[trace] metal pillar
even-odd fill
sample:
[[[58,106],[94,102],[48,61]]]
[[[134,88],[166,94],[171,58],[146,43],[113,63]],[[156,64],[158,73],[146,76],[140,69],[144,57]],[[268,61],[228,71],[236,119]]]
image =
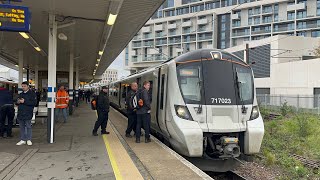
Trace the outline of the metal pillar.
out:
[[[78,107],[79,103],[79,63],[77,59],[76,66],[76,75],[75,90],[76,103],[76,107]]]
[[[38,83],[39,79],[39,75],[38,74],[39,68],[37,64],[35,67],[35,80],[34,78],[35,84],[35,88],[38,92],[39,90],[38,91],[39,88],[39,81]]]
[[[22,91],[22,87],[21,84],[23,81],[23,50],[19,50],[19,66],[18,64],[19,68],[19,78],[18,91],[19,95]]]
[[[74,84],[73,80],[74,76],[74,55],[71,51],[70,55],[70,59],[69,72],[69,115],[72,115],[73,113],[73,96]]]
[[[27,75],[26,73],[27,77],[27,81],[29,84],[30,77],[30,73],[29,75],[30,71],[28,66],[27,71]]]
[[[244,58],[246,63],[249,64],[250,63],[249,60],[249,45],[250,44],[246,43],[245,48],[245,58]]]
[[[49,14],[49,35],[48,56],[48,103],[48,111],[47,132],[47,139],[48,143],[53,143],[54,141],[54,115],[55,107],[56,87],[56,63],[57,43],[57,23],[55,20],[55,15],[53,14]]]

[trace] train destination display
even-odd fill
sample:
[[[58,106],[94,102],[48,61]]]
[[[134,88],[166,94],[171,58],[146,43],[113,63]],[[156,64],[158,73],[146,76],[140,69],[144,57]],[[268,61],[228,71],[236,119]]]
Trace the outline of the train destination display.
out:
[[[25,32],[29,32],[30,30],[30,13],[28,7],[19,6],[3,4],[0,4],[0,31],[6,31]]]

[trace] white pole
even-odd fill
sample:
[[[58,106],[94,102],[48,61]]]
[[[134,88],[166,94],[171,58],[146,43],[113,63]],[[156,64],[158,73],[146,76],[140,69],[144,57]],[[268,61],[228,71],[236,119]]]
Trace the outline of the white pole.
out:
[[[73,83],[74,75],[74,56],[73,52],[70,53],[70,57],[69,74],[69,100],[70,98],[69,103],[69,114],[72,115],[73,109],[73,96],[74,84],[73,86],[74,82]]]
[[[18,91],[19,95],[22,91],[22,87],[21,84],[23,81],[23,50],[19,50],[19,66],[18,64],[19,68],[19,78]]]
[[[53,14],[49,14],[49,36],[48,57],[48,117],[51,117],[48,119],[47,134],[47,140],[50,144],[54,142],[54,113],[55,107],[56,87],[56,63],[57,43],[57,23],[55,20],[55,15]]]

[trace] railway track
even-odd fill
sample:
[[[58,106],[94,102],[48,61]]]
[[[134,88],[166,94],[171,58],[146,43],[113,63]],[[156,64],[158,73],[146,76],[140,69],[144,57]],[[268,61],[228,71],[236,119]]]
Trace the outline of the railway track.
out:
[[[211,177],[216,180],[246,180],[248,179],[240,175],[233,171],[229,171],[224,173],[207,172],[206,173]]]
[[[308,159],[302,156],[294,154],[293,154],[290,156],[297,160],[301,162],[304,165],[310,168],[316,169],[320,169],[320,161],[316,161]]]

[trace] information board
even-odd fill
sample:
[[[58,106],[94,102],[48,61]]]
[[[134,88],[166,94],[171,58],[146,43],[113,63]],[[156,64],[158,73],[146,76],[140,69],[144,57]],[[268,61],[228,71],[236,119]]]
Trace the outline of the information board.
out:
[[[30,30],[30,13],[28,7],[19,6],[3,4],[0,4],[0,31],[6,31],[25,32],[29,32]]]

